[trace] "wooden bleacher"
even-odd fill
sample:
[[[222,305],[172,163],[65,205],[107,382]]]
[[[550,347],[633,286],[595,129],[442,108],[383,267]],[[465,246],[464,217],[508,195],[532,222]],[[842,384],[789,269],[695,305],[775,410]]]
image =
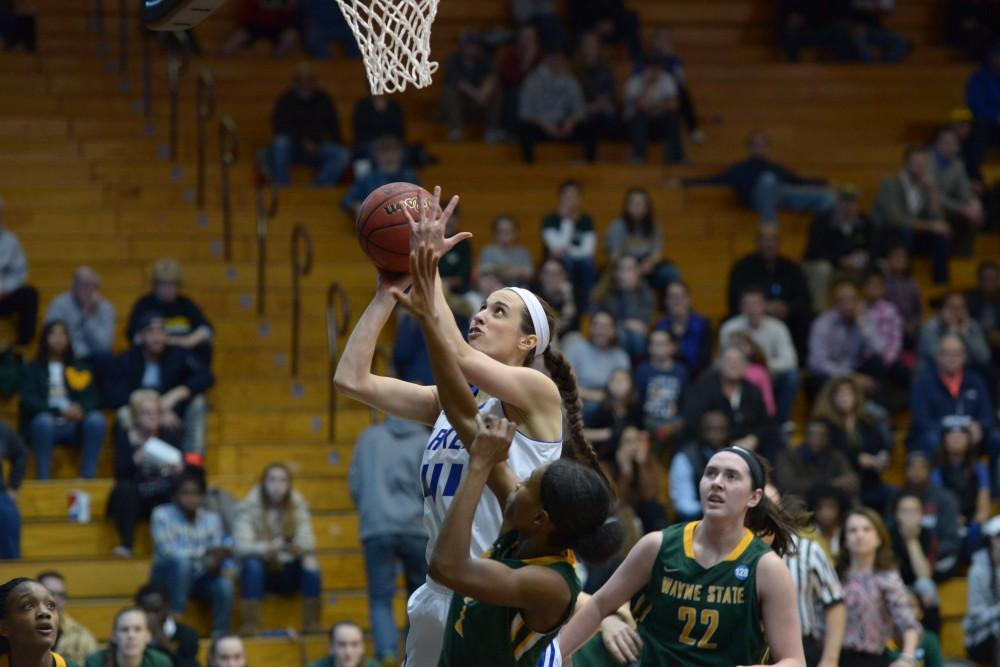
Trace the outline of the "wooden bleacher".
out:
[[[210,396],[207,467],[214,483],[242,496],[265,464],[278,460],[289,463],[312,508],[323,567],[327,623],[347,617],[369,626],[356,522],[346,490],[346,471],[355,437],[369,422],[369,411],[347,401],[340,402],[336,443],[326,442],[328,379],[324,311],[326,287],[333,279],[343,283],[355,315],[371,295],[373,272],[354,242],[351,222],[338,208],[344,187],[321,191],[300,185],[282,192],[278,217],[269,224],[267,318],[256,317],[254,198],[249,176],[253,151],[268,142],[272,100],[289,85],[294,60],[272,60],[263,44],[234,59],[215,55],[238,19],[238,1],[232,0],[197,30],[205,55],[189,62],[181,81],[179,162],[164,160],[168,122],[165,55],[154,44],[152,114],[139,115],[139,31],[131,31],[129,77],[115,73],[116,21],[108,15],[105,35],[94,35],[86,3],[28,0],[38,14],[38,54],[0,54],[0,193],[7,202],[6,224],[22,239],[43,304],[67,287],[72,269],[85,262],[97,269],[121,319],[147,284],[147,269],[158,256],[173,255],[183,262],[186,290],[204,307],[218,330],[214,367],[219,381]],[[492,217],[504,211],[521,219],[523,240],[539,252],[536,220],[554,205],[556,184],[572,176],[585,184],[585,205],[602,229],[621,209],[624,189],[637,184],[651,191],[669,255],[693,287],[695,306],[717,321],[725,312],[726,268],[752,247],[756,223],[728,191],[682,190],[671,184],[679,177],[710,172],[742,155],[742,138],[753,128],[767,128],[776,157],[804,173],[860,184],[869,200],[880,178],[897,168],[903,144],[922,139],[962,101],[962,85],[971,67],[938,43],[941,3],[927,0],[904,2],[889,22],[918,45],[910,61],[891,67],[779,63],[773,43],[772,3],[762,0],[629,0],[642,15],[645,29],[668,26],[688,66],[692,89],[709,141],[689,148],[690,167],[627,164],[625,146],[604,144],[598,166],[578,166],[576,147],[543,145],[536,166],[522,166],[516,144],[448,143],[443,127],[430,121],[441,86],[400,94],[411,138],[422,140],[441,162],[421,172],[422,182],[462,194],[462,224],[485,243]],[[0,578],[56,567],[68,574],[72,614],[106,639],[111,619],[148,573],[149,540],[142,532],[132,561],[111,560],[114,528],[101,518],[111,474],[109,445],[102,454],[98,481],[75,482],[76,455],[58,450],[52,482],[27,481],[21,493],[24,563],[0,563]],[[218,86],[217,112],[231,114],[239,128],[242,156],[233,175],[233,262],[222,262],[217,163],[209,162],[207,206],[200,212],[194,207],[194,78],[201,70],[211,70]],[[289,378],[290,232],[296,223],[305,223],[312,237],[317,264],[304,281],[300,378]],[[442,61],[464,27],[503,25],[505,3],[487,0],[443,0],[433,32],[433,53]],[[367,84],[359,60],[316,63],[319,82],[333,92],[344,129]],[[946,654],[960,656],[964,580],[942,588]],[[300,648],[283,640],[259,639],[249,643],[253,664],[298,664]],[[66,495],[78,487],[91,492],[95,519],[84,526],[66,521]],[[1000,254],[996,236],[980,239],[974,257],[954,261],[955,284],[969,284],[977,259]],[[805,241],[807,219],[789,214],[782,219],[783,251],[797,257]],[[266,600],[264,627],[282,627],[298,617],[297,600]],[[323,638],[308,638],[303,647],[310,660],[326,651]],[[209,625],[205,611],[193,606],[188,618],[204,632]],[[927,282],[927,264],[918,261],[918,273],[929,296],[940,292]],[[213,124],[207,154],[217,153]],[[403,598],[399,594],[395,614],[403,621]],[[14,419],[13,404],[1,410]]]

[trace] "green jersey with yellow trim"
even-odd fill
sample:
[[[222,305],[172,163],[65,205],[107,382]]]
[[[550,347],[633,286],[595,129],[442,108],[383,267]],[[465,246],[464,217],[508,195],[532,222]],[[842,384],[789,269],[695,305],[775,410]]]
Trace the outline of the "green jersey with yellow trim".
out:
[[[757,563],[771,549],[747,529],[742,540],[724,560],[709,568],[702,567],[694,557],[694,532],[699,521],[682,525],[675,525],[663,530],[662,543],[647,585],[632,601],[632,613],[638,623],[637,631],[643,642],[642,653],[638,664],[644,667],[726,667],[764,662],[767,650],[756,583]],[[574,667],[610,667],[618,664],[605,650],[601,636],[596,635],[572,656]]]
[[[525,623],[519,609],[482,603],[474,599],[455,594],[451,601],[441,656],[437,667],[535,667],[540,657],[555,638],[559,630],[571,614],[581,587],[575,572],[575,558],[570,550],[559,556],[522,560],[510,558],[518,546],[516,532],[511,531],[500,536],[485,556],[514,569],[532,565],[552,568],[566,580],[571,592],[571,602],[567,607],[566,613],[558,626],[543,634],[532,631]]]

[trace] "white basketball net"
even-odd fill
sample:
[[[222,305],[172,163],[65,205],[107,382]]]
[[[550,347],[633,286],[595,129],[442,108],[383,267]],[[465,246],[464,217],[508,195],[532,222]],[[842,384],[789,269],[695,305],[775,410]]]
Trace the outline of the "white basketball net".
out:
[[[403,91],[408,83],[419,89],[431,84],[431,74],[438,69],[438,63],[430,60],[430,44],[431,28],[436,15],[438,0],[336,0],[353,32],[363,56],[372,94],[378,95]]]

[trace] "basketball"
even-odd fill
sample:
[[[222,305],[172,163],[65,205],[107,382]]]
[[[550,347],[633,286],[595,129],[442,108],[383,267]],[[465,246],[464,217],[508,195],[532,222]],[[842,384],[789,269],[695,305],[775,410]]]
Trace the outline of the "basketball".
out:
[[[404,210],[408,210],[414,220],[418,219],[418,201],[421,194],[426,207],[431,199],[431,194],[415,184],[403,182],[394,182],[378,188],[371,192],[361,204],[356,221],[356,233],[362,249],[380,270],[392,273],[408,273],[411,230]]]

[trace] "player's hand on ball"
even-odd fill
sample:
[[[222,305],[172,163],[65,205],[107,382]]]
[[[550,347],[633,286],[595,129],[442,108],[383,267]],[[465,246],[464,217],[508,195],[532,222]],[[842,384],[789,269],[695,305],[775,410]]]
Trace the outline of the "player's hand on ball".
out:
[[[412,285],[412,277],[407,273],[391,273],[379,270],[377,277],[376,292],[383,292],[390,291],[394,288],[400,291],[405,291]]]
[[[621,665],[627,665],[639,660],[642,652],[642,640],[634,630],[617,615],[613,615],[604,619],[601,624],[601,632],[602,640],[608,653]]]
[[[396,287],[390,287],[390,294],[417,319],[423,321],[436,319],[435,298],[435,284],[440,256],[430,244],[422,241],[410,252],[410,272],[409,276],[412,280],[412,289],[407,293]]]
[[[441,255],[445,254],[462,241],[473,237],[470,232],[459,232],[450,237],[445,237],[447,224],[459,202],[459,196],[453,196],[443,211],[440,206],[441,186],[435,186],[431,199],[428,203],[423,200],[422,194],[418,193],[418,201],[419,219],[415,221],[408,210],[403,209],[411,228],[411,249],[415,248],[421,243],[428,243]]]
[[[492,467],[507,460],[509,450],[513,436],[516,430],[516,424],[504,418],[490,417],[486,419],[480,414],[476,414],[477,435],[469,447],[470,462]]]

